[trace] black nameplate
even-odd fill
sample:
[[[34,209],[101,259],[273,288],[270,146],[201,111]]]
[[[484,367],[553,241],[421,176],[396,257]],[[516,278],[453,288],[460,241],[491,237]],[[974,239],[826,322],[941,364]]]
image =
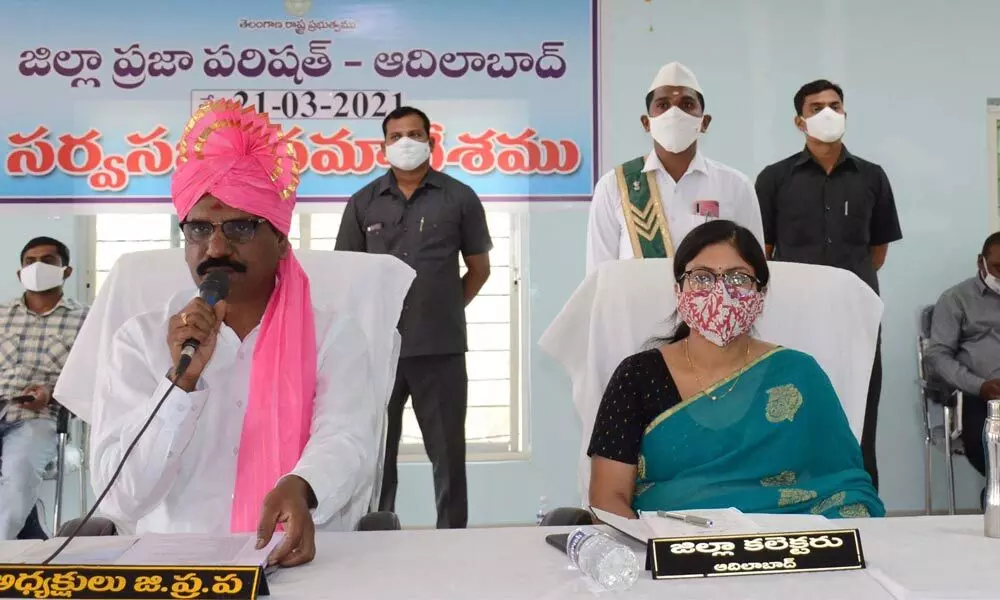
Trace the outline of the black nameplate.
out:
[[[652,571],[653,579],[670,579],[780,573],[864,569],[865,565],[859,531],[851,530],[731,535],[652,539],[648,543],[646,569]]]
[[[251,600],[269,594],[263,570],[258,567],[176,566],[110,566],[82,565],[78,566],[52,565],[2,564],[0,568],[0,598],[27,598],[44,599],[55,598],[76,599],[159,600],[163,599],[178,600],[236,599]]]

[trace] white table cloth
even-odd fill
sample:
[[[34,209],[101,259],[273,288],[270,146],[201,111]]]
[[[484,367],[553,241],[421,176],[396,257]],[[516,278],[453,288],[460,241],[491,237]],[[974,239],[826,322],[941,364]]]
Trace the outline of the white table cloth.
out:
[[[842,521],[843,526],[860,528],[862,542],[870,572],[878,579],[889,578],[886,587],[896,593],[896,598],[910,600],[939,600],[1000,599],[1000,539],[985,538],[983,532],[983,516],[923,517]]]
[[[336,589],[339,597],[396,600],[414,599],[500,600],[593,598],[595,594],[579,572],[569,569],[565,556],[544,543],[545,535],[560,531],[535,528],[499,528],[462,531],[419,531],[340,534],[323,534],[318,541],[318,559],[309,566],[277,573],[273,582],[274,599],[323,598],[325,589]],[[635,587],[623,594],[602,593],[598,596],[640,600],[655,599],[729,600],[734,598],[772,600],[792,598],[863,600],[905,600],[1000,599],[1000,541],[983,538],[981,516],[841,520],[828,523],[830,528],[859,528],[869,569],[850,572],[768,575],[693,580],[653,581],[644,573]],[[758,514],[752,517],[768,531],[782,530],[782,517],[769,517],[765,523]],[[804,524],[786,520],[793,530]]]
[[[384,532],[323,537],[318,548],[323,558],[303,568],[276,573],[273,583],[274,600],[329,597],[322,592],[335,590],[335,597],[380,600],[552,600],[601,597],[617,597],[639,600],[732,600],[774,600],[784,598],[854,600],[893,599],[876,580],[864,572],[722,578],[709,580],[654,581],[644,573],[634,588],[622,594],[596,593],[579,572],[569,568],[566,556],[544,543],[545,535],[559,531],[539,528],[499,528],[470,531],[442,531]]]
[[[982,537],[982,516],[843,520],[830,522],[830,528],[859,528],[869,569],[851,572],[767,575],[676,581],[653,581],[645,573],[633,589],[622,594],[596,593],[579,572],[569,569],[565,556],[544,543],[545,536],[559,529],[525,528],[317,534],[317,559],[309,565],[276,573],[271,582],[273,600],[347,598],[398,600],[558,600],[599,596],[640,600],[655,599],[729,600],[734,598],[772,600],[788,598],[863,600],[903,600],[1000,599],[1000,541]],[[7,558],[30,542],[0,542],[0,559]],[[781,529],[779,518],[760,525],[771,531]]]

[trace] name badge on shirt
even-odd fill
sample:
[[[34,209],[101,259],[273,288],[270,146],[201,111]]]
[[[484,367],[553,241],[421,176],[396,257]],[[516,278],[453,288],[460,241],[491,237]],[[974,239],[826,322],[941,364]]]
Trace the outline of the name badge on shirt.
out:
[[[383,225],[380,221],[379,223],[375,223],[371,225],[367,226],[366,231],[368,233],[376,233],[382,230]]]
[[[704,217],[706,222],[711,219],[716,219],[720,217],[720,207],[718,201],[710,200],[701,200],[694,203],[694,212],[696,215]]]

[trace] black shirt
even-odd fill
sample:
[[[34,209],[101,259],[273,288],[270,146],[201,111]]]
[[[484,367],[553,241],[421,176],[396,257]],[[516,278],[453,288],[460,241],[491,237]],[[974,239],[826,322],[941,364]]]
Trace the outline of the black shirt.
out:
[[[681,397],[659,349],[653,349],[630,356],[622,361],[612,376],[605,390],[595,421],[587,456],[597,456],[632,465],[638,464],[645,429],[661,414],[681,402]]]
[[[829,175],[806,149],[764,169],[757,178],[756,191],[761,209],[765,243],[774,246],[773,259],[778,260],[832,266],[852,271],[878,293],[878,282],[872,259],[871,248],[903,239],[890,184],[884,170],[878,165],[851,154],[844,147],[833,170]]]
[[[443,173],[431,170],[409,200],[405,199],[391,170],[353,195],[345,209],[336,244],[336,250],[356,251],[397,256],[418,273],[406,297],[399,325],[402,340],[401,357],[465,353],[467,348],[464,293],[459,271],[458,255],[470,256],[487,253],[493,248],[482,203],[470,187]]]

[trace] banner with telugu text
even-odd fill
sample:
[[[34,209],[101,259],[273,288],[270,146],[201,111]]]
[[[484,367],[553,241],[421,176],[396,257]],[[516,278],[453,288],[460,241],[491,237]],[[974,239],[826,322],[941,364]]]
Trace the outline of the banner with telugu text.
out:
[[[279,0],[135,2],[131,0],[5,0],[0,31],[0,56],[7,88],[0,97],[5,177],[0,178],[0,204],[168,203],[178,136],[191,113],[209,97],[234,97],[267,113],[284,128],[297,153],[302,171],[299,201],[343,201],[388,167],[380,148],[382,118],[399,105],[414,105],[429,114],[436,143],[431,165],[471,185],[487,201],[590,200],[596,170],[596,0],[384,0],[370,3],[333,0]]]

